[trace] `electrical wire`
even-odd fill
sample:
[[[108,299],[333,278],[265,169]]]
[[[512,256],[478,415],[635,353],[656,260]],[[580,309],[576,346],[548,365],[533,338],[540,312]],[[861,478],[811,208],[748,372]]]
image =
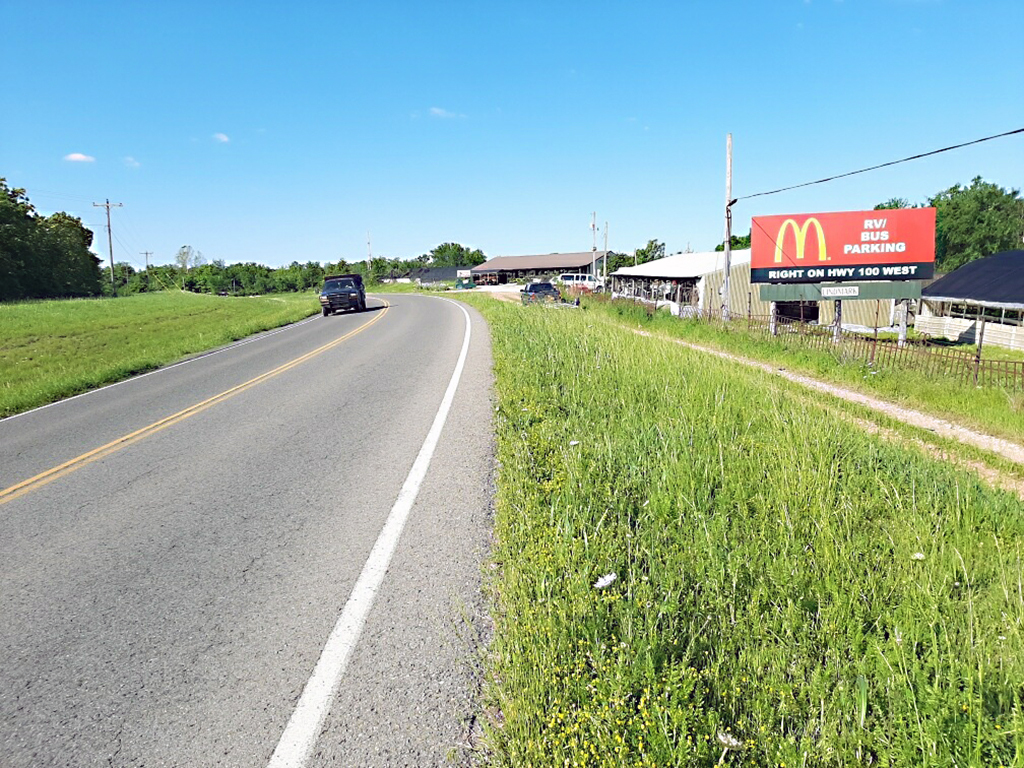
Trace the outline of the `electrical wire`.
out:
[[[942,153],[1012,135],[1024,133],[1024,127],[1002,133],[923,153],[857,170],[812,181],[768,191],[738,197],[729,202],[730,206],[736,202],[762,196],[772,195],[787,191],[819,184],[883,168]]]

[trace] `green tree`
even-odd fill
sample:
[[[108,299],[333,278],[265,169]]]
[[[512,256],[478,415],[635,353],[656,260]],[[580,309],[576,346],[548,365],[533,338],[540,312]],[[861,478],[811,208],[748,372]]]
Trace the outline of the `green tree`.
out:
[[[665,257],[665,244],[655,239],[648,241],[647,245],[637,249],[635,253],[621,253],[610,251],[607,256],[608,265],[607,270],[609,275],[621,268],[640,264],[659,259]]]
[[[910,208],[913,207],[909,201],[904,198],[894,197],[884,202],[874,206],[874,210],[886,210]]]
[[[5,179],[0,178],[0,300],[95,295],[100,292],[98,261],[89,249],[92,242],[92,232],[83,226],[80,220],[65,213],[56,213],[49,217],[40,216],[31,204],[24,189],[8,187]]]
[[[422,266],[428,264],[434,267],[467,267],[476,266],[485,262],[487,258],[480,249],[472,249],[457,243],[447,242],[436,247],[428,253],[426,262],[422,257],[414,261],[420,262],[415,266]]]
[[[731,250],[746,249],[751,248],[751,233],[749,233],[743,236],[731,235],[730,240]],[[720,243],[715,247],[715,251],[718,252],[724,251],[724,243]]]
[[[80,219],[63,212],[58,212],[39,221],[45,232],[46,243],[53,254],[54,273],[52,282],[57,296],[97,296],[102,290],[102,275],[100,259],[89,250],[93,240],[93,232],[84,226]]]
[[[665,244],[655,239],[648,241],[647,245],[636,250],[635,264],[641,264],[660,259],[665,257]]]
[[[1024,203],[1018,190],[1008,190],[975,177],[967,188],[958,184],[937,194],[927,202],[937,210],[936,239],[936,269],[941,272],[949,272],[973,260],[998,252],[1020,248],[1024,231]]]

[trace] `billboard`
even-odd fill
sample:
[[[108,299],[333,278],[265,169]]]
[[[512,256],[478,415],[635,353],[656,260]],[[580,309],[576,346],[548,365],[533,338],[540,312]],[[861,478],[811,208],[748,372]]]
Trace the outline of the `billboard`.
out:
[[[773,284],[884,280],[889,281],[930,279],[933,275],[935,255],[935,208],[910,208],[901,209],[766,216],[753,218],[751,230],[751,282]]]

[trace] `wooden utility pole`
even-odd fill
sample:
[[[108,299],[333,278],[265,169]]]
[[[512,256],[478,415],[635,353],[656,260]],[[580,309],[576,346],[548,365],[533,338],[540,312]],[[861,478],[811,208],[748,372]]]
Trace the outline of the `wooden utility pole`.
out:
[[[108,235],[108,244],[109,250],[111,282],[112,288],[116,288],[114,273],[114,262],[112,248],[112,236],[110,210],[111,207],[123,207],[123,204],[119,203],[111,204],[107,198],[105,203],[93,203],[93,207],[105,207],[106,211]]]
[[[149,274],[148,276],[149,268],[149,257],[153,252],[145,251],[147,252],[141,252],[140,256],[144,254],[145,260],[146,286],[148,291],[149,285]]]
[[[592,220],[591,227],[593,236],[592,257],[591,274],[596,278],[596,235],[597,231],[596,224],[596,211],[592,215]]]
[[[727,161],[726,184],[725,229],[724,251],[725,255],[725,271],[722,292],[722,321],[729,321],[729,314],[731,259],[731,207],[733,202],[731,194],[732,180],[732,136],[730,132],[727,136]]]
[[[605,284],[605,288],[607,291],[607,283],[608,275],[607,270],[608,248],[608,223],[606,220],[604,231],[604,248],[603,271],[604,275],[603,280]]]

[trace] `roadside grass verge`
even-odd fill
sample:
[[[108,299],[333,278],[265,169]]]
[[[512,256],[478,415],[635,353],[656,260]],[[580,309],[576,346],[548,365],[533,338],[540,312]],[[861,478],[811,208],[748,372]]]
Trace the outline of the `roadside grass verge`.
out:
[[[815,403],[797,385],[656,339],[640,338],[605,312],[518,306],[481,297],[459,297],[482,310],[490,325],[497,383],[498,482],[494,588],[496,636],[492,645],[487,692],[494,713],[487,735],[499,765],[654,765],[841,766],[854,765],[1015,765],[1024,760],[1023,505],[1012,495],[990,489],[969,473],[873,436]],[[615,580],[601,589],[593,585],[610,573]]]
[[[661,311],[651,318],[644,308],[627,302],[588,298],[588,308],[633,325],[639,324],[650,330],[779,366],[870,394],[1010,440],[1024,443],[1024,392],[991,387],[981,387],[949,377],[930,376],[911,369],[873,369],[862,360],[845,358],[839,353],[807,349],[781,335],[773,339],[747,332],[743,320],[735,320],[728,329],[696,320],[681,320]],[[1013,359],[1014,355],[998,353],[993,350],[992,359]]]
[[[316,296],[309,293],[240,298],[218,297],[170,292],[163,292],[112,299],[35,301],[0,305],[0,418],[153,369],[174,361],[319,312]]]

